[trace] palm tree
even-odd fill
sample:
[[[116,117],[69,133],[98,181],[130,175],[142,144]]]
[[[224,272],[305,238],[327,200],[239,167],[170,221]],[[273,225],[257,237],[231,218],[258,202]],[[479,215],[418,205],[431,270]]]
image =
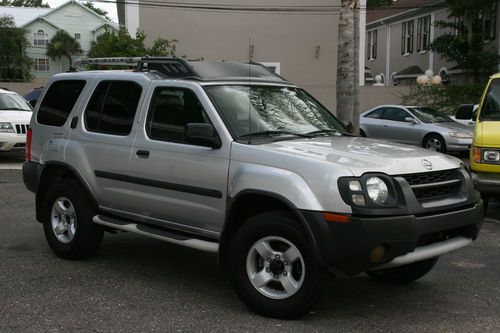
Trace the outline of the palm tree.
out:
[[[59,30],[54,36],[48,44],[46,55],[53,59],[64,57],[68,57],[70,69],[72,64],[72,55],[78,54],[82,52],[79,42],[72,37],[64,30]]]

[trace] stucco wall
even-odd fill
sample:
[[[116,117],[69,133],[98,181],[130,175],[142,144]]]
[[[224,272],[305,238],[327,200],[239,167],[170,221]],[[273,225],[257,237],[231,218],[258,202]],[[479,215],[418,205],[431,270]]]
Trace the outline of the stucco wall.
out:
[[[369,86],[360,87],[359,94],[359,112],[363,112],[369,109],[379,105],[386,104],[401,104],[401,96],[409,91],[409,86],[387,86],[379,87]]]

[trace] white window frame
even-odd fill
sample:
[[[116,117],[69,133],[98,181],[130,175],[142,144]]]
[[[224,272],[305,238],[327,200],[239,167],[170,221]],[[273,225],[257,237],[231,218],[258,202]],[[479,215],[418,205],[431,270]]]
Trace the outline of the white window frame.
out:
[[[368,31],[368,60],[371,61],[375,60],[377,56],[377,44],[378,34],[378,30],[374,30]]]
[[[37,71],[42,72],[46,72],[50,71],[50,60],[47,58],[35,58],[34,61],[34,70]]]
[[[414,20],[408,20],[410,21],[406,21],[402,22],[401,54],[404,56],[409,56],[413,51],[414,29]]]
[[[428,50],[430,43],[431,18],[431,17],[432,16],[428,15],[423,17],[418,18],[417,31],[417,52],[424,53]]]
[[[48,33],[46,33],[42,30],[41,29],[34,33],[33,45],[36,46],[46,46],[48,43]]]

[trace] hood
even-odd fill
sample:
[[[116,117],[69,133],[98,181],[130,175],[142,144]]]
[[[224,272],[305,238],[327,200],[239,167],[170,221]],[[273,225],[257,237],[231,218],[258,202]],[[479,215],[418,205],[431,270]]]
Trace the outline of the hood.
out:
[[[355,176],[359,176],[367,172],[379,172],[394,175],[444,170],[458,167],[462,164],[459,159],[446,155],[421,148],[386,141],[357,137],[318,137],[310,139],[289,140],[276,142],[257,146],[261,149],[289,155],[331,163],[340,168],[346,168]],[[429,161],[433,165],[430,169],[423,167],[425,163],[429,168]]]
[[[1,111],[0,112],[0,122],[9,122],[16,123],[29,124],[33,113],[30,111],[9,111],[3,110]]]
[[[464,124],[459,123],[455,121],[453,122],[449,122],[437,123],[427,124],[425,125],[430,125],[446,129],[452,131],[456,131],[472,133],[473,132],[473,128]]]
[[[476,122],[475,133],[474,135],[476,144],[483,147],[500,148],[500,121],[483,121],[479,122]]]

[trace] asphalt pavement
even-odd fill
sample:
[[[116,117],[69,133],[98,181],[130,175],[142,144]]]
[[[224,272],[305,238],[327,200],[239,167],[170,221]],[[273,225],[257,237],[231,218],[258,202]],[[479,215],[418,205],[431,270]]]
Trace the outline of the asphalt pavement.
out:
[[[24,188],[20,170],[0,170],[0,310],[0,332],[132,332],[155,331],[161,332],[224,331],[251,332],[255,331],[362,332],[500,332],[500,203],[492,202],[488,218],[477,241],[468,247],[442,257],[433,271],[419,281],[408,285],[398,286],[376,283],[363,274],[348,280],[330,279],[324,299],[314,311],[299,320],[285,321],[266,318],[253,314],[239,300],[218,268],[217,256],[126,233],[105,235],[104,243],[94,257],[81,261],[68,261],[57,258],[51,251],[45,241],[41,225],[35,221],[34,196]]]

